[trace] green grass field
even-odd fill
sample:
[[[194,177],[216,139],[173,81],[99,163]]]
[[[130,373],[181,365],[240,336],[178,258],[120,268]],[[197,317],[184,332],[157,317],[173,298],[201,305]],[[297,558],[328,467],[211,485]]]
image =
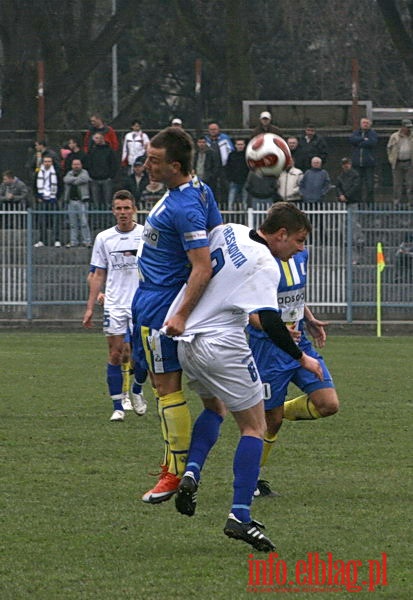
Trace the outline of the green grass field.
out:
[[[145,418],[128,413],[124,423],[110,423],[111,404],[107,396],[105,380],[106,341],[99,333],[2,333],[0,347],[1,396],[1,527],[0,600],[70,600],[74,599],[127,600],[235,599],[256,597],[256,593],[247,590],[250,546],[228,539],[222,532],[232,497],[232,455],[239,436],[231,418],[224,423],[222,435],[205,468],[196,514],[192,519],[178,514],[172,501],[156,506],[146,506],[139,497],[153,485],[161,454],[161,438],[153,401]],[[387,586],[357,594],[374,599],[409,600],[413,597],[411,558],[412,485],[408,470],[412,451],[410,427],[413,404],[411,394],[413,342],[412,338],[331,337],[324,354],[334,376],[342,403],[339,415],[314,422],[285,423],[264,475],[282,495],[254,501],[253,516],[263,522],[289,572],[310,553],[318,553],[324,560],[330,552],[336,561],[362,560],[358,581],[365,577],[368,560],[378,560],[387,554]],[[350,592],[298,592],[289,596],[300,599],[349,597]],[[193,415],[200,411],[199,401],[191,396]],[[269,591],[260,597],[284,597],[282,592]],[[269,558],[256,553],[253,558]]]

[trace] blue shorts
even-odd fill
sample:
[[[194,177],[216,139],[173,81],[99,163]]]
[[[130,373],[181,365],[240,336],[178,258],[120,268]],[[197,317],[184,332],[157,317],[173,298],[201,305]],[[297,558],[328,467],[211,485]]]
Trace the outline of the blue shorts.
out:
[[[160,290],[143,289],[139,287],[133,300],[132,309],[133,335],[133,356],[134,360],[141,360],[143,356],[149,370],[155,374],[162,373],[180,371],[181,367],[177,356],[177,342],[158,332],[164,324],[166,314],[172,302],[179,291],[180,287],[176,288],[164,288]]]
[[[300,346],[308,355],[319,360],[323,371],[324,380],[320,381],[313,373],[304,368],[295,360],[275,345],[270,339],[250,336],[249,342],[264,388],[264,396],[265,410],[269,410],[284,404],[287,394],[288,385],[292,382],[304,393],[309,394],[315,390],[335,387],[331,376],[322,357],[318,354],[309,341],[304,346]]]

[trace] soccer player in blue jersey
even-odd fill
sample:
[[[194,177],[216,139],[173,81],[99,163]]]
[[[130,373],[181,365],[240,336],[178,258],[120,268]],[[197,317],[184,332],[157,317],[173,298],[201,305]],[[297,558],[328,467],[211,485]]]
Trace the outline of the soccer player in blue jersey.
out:
[[[183,284],[187,283],[186,293],[180,308],[168,321],[168,335],[180,335],[184,330],[186,321],[202,295],[212,275],[211,259],[209,249],[208,232],[223,221],[210,188],[191,176],[193,151],[193,140],[183,129],[171,127],[160,132],[151,139],[145,164],[151,180],[165,183],[168,190],[153,208],[147,218],[138,255],[139,285],[132,304],[134,330],[133,337],[133,353],[143,348],[158,399],[158,412],[160,416],[165,452],[161,467],[161,474],[158,483],[141,498],[144,502],[156,504],[169,499],[176,491],[185,467],[190,435],[191,422],[189,410],[182,391],[182,371],[177,356],[177,343],[172,339],[160,334],[169,307]]]
[[[305,248],[287,261],[276,258],[281,275],[277,290],[278,302],[283,322],[290,327],[297,339],[298,347],[308,355],[318,359],[323,369],[323,380],[318,379],[314,374],[305,369],[281,349],[274,345],[262,329],[257,314],[250,315],[250,323],[248,327],[249,341],[263,385],[266,423],[267,428],[264,440],[264,446],[261,461],[261,467],[265,465],[276,440],[283,418],[293,421],[315,419],[332,415],[338,411],[339,402],[332,378],[323,360],[307,337],[306,330],[314,339],[314,345],[318,348],[322,348],[326,340],[325,323],[316,319],[309,308],[305,304],[305,290],[307,275],[308,252]],[[259,478],[255,496],[268,496],[277,495],[272,491],[269,482]],[[304,394],[285,402],[289,382],[294,383]]]

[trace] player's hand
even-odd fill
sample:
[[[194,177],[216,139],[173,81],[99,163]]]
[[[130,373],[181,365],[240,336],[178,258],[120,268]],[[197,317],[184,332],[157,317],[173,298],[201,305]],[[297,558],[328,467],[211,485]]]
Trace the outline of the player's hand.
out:
[[[324,322],[316,319],[312,319],[311,321],[306,321],[306,327],[309,334],[313,337],[314,341],[314,345],[318,348],[322,348],[325,346],[327,335],[325,329],[329,324],[328,322]]]
[[[99,292],[98,296],[97,297],[97,303],[101,306],[105,305],[104,304],[105,298],[105,294],[103,292]]]
[[[165,330],[167,336],[172,337],[179,336],[183,334],[185,330],[185,326],[186,320],[182,317],[175,313],[169,320],[164,323]]]
[[[316,359],[304,353],[299,361],[301,366],[315,374],[320,381],[323,381],[324,378],[322,368],[320,362]]]
[[[88,328],[94,327],[93,326],[92,320],[93,312],[93,311],[89,309],[87,309],[84,314],[82,323],[83,327]]]
[[[286,327],[288,329],[291,336],[294,341],[294,342],[298,343],[300,341],[301,337],[301,331],[295,329],[295,325],[290,325]]]

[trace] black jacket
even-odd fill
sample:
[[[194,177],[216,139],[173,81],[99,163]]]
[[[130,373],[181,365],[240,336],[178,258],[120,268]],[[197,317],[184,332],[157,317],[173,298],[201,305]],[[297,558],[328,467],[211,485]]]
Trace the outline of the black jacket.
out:
[[[112,179],[116,176],[117,170],[117,158],[115,152],[106,144],[104,145],[93,145],[88,155],[88,169],[91,179],[102,180],[111,178]]]

